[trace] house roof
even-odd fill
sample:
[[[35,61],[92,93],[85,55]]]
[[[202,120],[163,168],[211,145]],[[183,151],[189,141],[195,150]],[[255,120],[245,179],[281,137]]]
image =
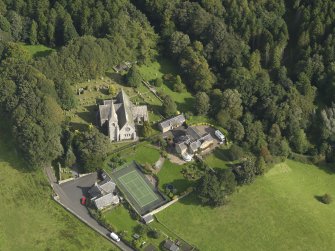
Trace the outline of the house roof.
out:
[[[110,181],[109,181],[105,183],[100,185],[100,188],[106,193],[110,193],[114,192],[116,185],[114,182]]]
[[[154,219],[153,215],[149,214],[146,215],[142,217],[142,218],[144,222],[144,223],[148,224],[153,221],[154,221]]]
[[[179,249],[179,247],[172,241],[168,239],[168,240],[165,241],[164,246],[165,248],[171,251],[178,251]]]
[[[178,115],[174,117],[168,119],[159,123],[159,125],[163,128],[168,128],[172,126],[170,125],[178,124],[182,124],[186,121],[184,116],[185,115],[181,114],[179,115]]]
[[[115,183],[109,180],[105,180],[99,183],[95,183],[94,185],[88,192],[92,198],[100,196],[106,194],[114,192],[116,186]]]
[[[197,140],[201,138],[201,136],[199,132],[196,128],[192,127],[188,127],[186,130],[186,134],[192,137],[194,139],[192,140]]]
[[[182,152],[186,150],[187,150],[187,145],[183,142],[179,143],[178,143],[175,145],[177,146],[175,147],[180,149],[180,152]]]
[[[97,209],[101,209],[105,207],[109,206],[113,204],[117,204],[119,203],[119,199],[118,196],[111,194],[113,193],[109,193],[101,197],[94,200],[95,206],[96,204]]]
[[[190,147],[193,152],[197,151],[200,146],[201,146],[201,142],[198,140],[195,141],[190,144]]]

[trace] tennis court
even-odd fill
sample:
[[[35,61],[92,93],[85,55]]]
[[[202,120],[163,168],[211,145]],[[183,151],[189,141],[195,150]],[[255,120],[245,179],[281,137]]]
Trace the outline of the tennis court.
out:
[[[166,200],[150,182],[146,176],[142,173],[141,168],[137,163],[133,162],[129,164],[116,170],[112,173],[111,178],[116,182],[117,186],[123,194],[127,200],[135,210],[138,214],[142,215],[147,213],[160,206],[166,203]]]
[[[160,199],[158,197],[147,184],[138,173],[136,170],[134,170],[120,177],[119,180],[132,196],[141,207],[143,207],[153,202],[158,199]]]

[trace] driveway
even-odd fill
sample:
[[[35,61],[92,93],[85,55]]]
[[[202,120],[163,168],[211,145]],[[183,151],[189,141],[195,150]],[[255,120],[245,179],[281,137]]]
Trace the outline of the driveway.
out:
[[[80,199],[82,195],[87,193],[88,189],[94,184],[97,178],[97,174],[93,173],[59,185],[56,181],[52,168],[47,166],[46,171],[49,181],[55,192],[58,196],[58,200],[66,209],[72,213],[78,218],[105,237],[110,233],[107,229],[102,226],[94,219],[90,216],[88,211],[85,206],[80,204]],[[111,238],[106,238],[111,242],[122,250],[129,251],[134,250],[128,246],[122,241],[118,242],[113,241]]]

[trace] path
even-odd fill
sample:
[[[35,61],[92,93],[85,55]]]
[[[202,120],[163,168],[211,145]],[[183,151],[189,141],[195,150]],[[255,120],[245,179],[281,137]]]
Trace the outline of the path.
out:
[[[154,166],[155,166],[155,170],[158,172],[159,172],[165,161],[165,158],[161,156],[160,157],[156,162]]]
[[[75,201],[69,198],[67,194],[64,191],[61,185],[58,184],[55,176],[51,167],[46,167],[45,172],[48,178],[50,184],[54,191],[56,195],[54,197],[57,202],[74,215],[86,224],[104,237],[122,250],[127,251],[132,251],[133,249],[128,246],[122,241],[118,242],[113,241],[113,240],[107,236],[111,232],[102,226],[94,219],[90,216],[88,211],[85,206],[80,205],[80,201]],[[81,178],[82,180],[80,182],[92,179],[94,178],[92,176],[97,174],[92,174]],[[72,181],[74,186],[79,183],[79,179]]]

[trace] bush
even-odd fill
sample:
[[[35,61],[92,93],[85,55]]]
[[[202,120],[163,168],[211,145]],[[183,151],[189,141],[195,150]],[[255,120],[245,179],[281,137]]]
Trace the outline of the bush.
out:
[[[153,229],[148,232],[148,236],[155,239],[159,239],[161,235],[160,232],[154,229]]]
[[[163,84],[163,80],[160,78],[155,79],[152,83],[153,85],[157,87],[161,87]]]
[[[330,204],[332,202],[332,198],[329,194],[325,193],[321,198],[321,202],[325,204]]]

